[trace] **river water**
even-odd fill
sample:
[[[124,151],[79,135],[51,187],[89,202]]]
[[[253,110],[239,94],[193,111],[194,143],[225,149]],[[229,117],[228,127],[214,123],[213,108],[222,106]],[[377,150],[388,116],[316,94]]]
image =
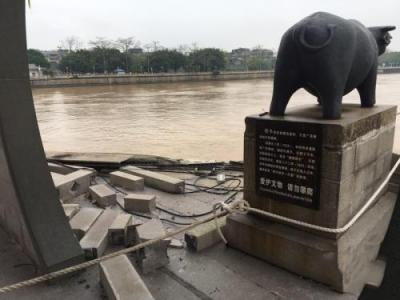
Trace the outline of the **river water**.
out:
[[[46,151],[129,153],[130,154],[151,154],[175,158],[210,160],[242,160],[243,153],[244,118],[248,115],[263,112],[269,107],[272,91],[272,80],[265,80],[168,83],[152,84],[33,89],[33,95],[41,134]],[[400,104],[400,74],[387,74],[378,76],[377,99],[378,104]],[[317,102],[315,98],[303,90],[299,90],[290,101],[289,107]],[[344,97],[344,102],[359,103],[358,93],[354,92]],[[400,128],[397,129],[395,150],[400,151]]]

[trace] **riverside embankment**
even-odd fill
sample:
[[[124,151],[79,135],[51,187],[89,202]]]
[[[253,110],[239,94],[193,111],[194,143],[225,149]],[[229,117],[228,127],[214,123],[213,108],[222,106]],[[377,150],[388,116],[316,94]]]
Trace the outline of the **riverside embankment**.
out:
[[[70,77],[64,77],[33,79],[31,81],[31,86],[34,88],[65,87],[74,86],[72,87],[84,86],[107,85],[139,84],[154,83],[176,82],[193,81],[207,81],[230,80],[243,80],[250,79],[273,78],[273,71],[250,71],[246,72],[221,72],[217,73],[209,72],[187,73],[162,73],[146,74],[124,75],[104,75],[88,76],[86,75]]]

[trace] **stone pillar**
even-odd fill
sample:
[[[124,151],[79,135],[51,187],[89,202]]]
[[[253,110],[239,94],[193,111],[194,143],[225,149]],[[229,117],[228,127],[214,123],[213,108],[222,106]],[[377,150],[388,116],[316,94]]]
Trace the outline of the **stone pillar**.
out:
[[[291,110],[285,117],[259,116],[250,116],[246,120],[244,169],[245,176],[244,197],[253,207],[297,220],[325,227],[336,228],[343,226],[355,215],[375,191],[390,171],[396,114],[396,106],[378,106],[368,109],[353,105],[344,105],[341,120],[324,120],[320,118],[320,108],[316,106],[307,106]],[[300,227],[264,219],[253,215],[229,217],[227,221],[227,237],[230,245],[301,275],[329,285],[340,292],[360,293],[365,284],[378,286],[383,276],[384,263],[376,259],[391,217],[396,196],[385,188],[378,200],[362,218],[348,231],[343,234],[329,234]]]
[[[83,253],[71,230],[53,184],[47,164],[36,118],[30,86],[26,48],[25,21],[25,0],[8,1],[0,0],[0,33],[2,44],[0,48],[0,214],[0,224],[19,244],[23,250],[37,265],[40,272],[48,272],[83,261]]]

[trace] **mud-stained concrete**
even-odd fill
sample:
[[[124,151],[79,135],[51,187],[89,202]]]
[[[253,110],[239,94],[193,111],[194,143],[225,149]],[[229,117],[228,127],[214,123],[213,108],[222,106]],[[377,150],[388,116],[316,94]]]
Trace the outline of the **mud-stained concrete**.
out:
[[[155,298],[164,300],[191,299],[296,299],[357,299],[352,295],[336,293],[325,286],[302,278],[219,243],[212,247],[196,253],[185,248],[181,249],[169,248],[168,253],[170,260],[168,265],[147,274],[141,274],[143,280]],[[56,299],[105,299],[105,294],[100,284],[98,265],[71,277],[59,280],[49,285],[44,284],[3,295],[0,295],[0,299],[25,299],[29,300]],[[207,193],[175,194],[168,194],[151,188],[145,187],[143,194],[157,195],[157,205],[180,214],[196,214],[211,210],[213,204],[225,200],[229,195],[215,195]],[[0,285],[3,286],[31,278],[35,276],[35,269],[27,257],[17,247],[1,229],[0,231],[0,263],[2,270],[0,277]],[[175,222],[189,223],[202,218],[189,218],[172,217],[166,213],[159,211],[154,215]],[[164,173],[191,182],[197,177],[191,174]],[[84,195],[72,201],[88,208],[93,206]],[[168,222],[163,222],[165,228],[169,232],[182,226],[175,225]],[[203,179],[198,184],[212,186],[216,182],[211,179]],[[121,249],[121,246],[109,246],[106,253]],[[96,183],[107,183],[107,178],[96,177]],[[120,202],[123,198],[123,194],[119,193],[117,198]],[[134,257],[130,256],[132,262],[138,270]],[[183,234],[175,237],[183,242]],[[147,220],[136,216],[135,219],[145,221]],[[119,206],[114,206],[114,210],[120,210]],[[235,197],[242,197],[241,192]]]

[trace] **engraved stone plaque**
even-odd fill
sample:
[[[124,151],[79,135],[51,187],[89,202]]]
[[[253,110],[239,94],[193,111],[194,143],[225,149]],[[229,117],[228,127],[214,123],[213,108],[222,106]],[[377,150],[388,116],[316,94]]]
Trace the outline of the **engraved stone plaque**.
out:
[[[322,127],[316,124],[301,122],[285,122],[277,120],[259,119],[256,126],[256,186],[257,194],[278,200],[287,201],[299,205],[318,209],[320,192],[320,175],[322,148]]]

